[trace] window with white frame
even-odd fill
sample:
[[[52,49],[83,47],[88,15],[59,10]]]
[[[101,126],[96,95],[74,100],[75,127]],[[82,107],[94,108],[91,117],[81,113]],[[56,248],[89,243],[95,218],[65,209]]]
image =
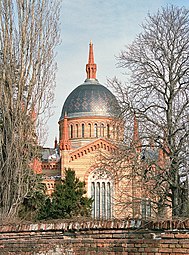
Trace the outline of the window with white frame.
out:
[[[151,217],[151,203],[150,199],[144,198],[143,200],[142,198],[141,204],[142,218],[147,218]]]
[[[90,174],[89,179],[89,192],[90,196],[93,200],[92,209],[92,217],[95,218],[101,218],[108,219],[112,217],[112,209],[113,205],[112,201],[113,189],[113,181],[111,173],[109,171],[102,169],[96,169]]]

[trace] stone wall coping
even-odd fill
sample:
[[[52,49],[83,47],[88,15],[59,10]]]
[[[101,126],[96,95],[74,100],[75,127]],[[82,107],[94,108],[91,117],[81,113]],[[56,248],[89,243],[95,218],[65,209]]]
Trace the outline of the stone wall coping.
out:
[[[101,220],[79,221],[80,220],[57,222],[49,223],[47,222],[18,224],[0,225],[0,233],[21,232],[38,232],[57,231],[70,232],[68,231],[97,230],[102,230],[121,229],[119,230],[125,229],[129,230],[130,229],[134,229],[157,230],[178,231],[180,230],[189,231],[189,219],[181,220],[169,220],[155,221],[136,219],[129,219],[125,220]]]

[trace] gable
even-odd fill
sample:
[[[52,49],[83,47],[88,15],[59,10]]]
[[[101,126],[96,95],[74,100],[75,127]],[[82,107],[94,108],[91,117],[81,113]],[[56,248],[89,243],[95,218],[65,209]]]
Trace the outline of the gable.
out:
[[[86,155],[95,151],[101,150],[102,149],[106,151],[111,153],[115,151],[117,147],[108,141],[102,138],[100,138],[90,143],[75,150],[70,153],[70,161],[73,161]]]

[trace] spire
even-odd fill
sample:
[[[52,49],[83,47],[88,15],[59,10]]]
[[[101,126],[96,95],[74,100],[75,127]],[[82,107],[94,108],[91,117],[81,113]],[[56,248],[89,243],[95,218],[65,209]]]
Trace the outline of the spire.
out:
[[[86,65],[87,79],[96,79],[96,73],[97,67],[95,63],[94,64],[94,59],[93,46],[92,41],[90,41],[89,48],[89,53],[88,64]]]
[[[89,46],[89,55],[88,64],[94,64],[94,59],[93,46],[92,40],[91,39]]]

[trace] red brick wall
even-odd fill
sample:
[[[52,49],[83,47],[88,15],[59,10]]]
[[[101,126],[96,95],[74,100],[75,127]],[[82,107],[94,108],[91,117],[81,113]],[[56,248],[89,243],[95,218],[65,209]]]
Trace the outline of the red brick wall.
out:
[[[45,255],[91,255],[95,254],[102,255],[158,255],[189,255],[189,221],[175,221],[153,222],[149,222],[126,220],[128,221],[104,221],[82,222],[71,222],[47,224],[8,225],[0,227],[0,254],[5,255],[11,254],[24,255],[30,255],[34,254]]]

